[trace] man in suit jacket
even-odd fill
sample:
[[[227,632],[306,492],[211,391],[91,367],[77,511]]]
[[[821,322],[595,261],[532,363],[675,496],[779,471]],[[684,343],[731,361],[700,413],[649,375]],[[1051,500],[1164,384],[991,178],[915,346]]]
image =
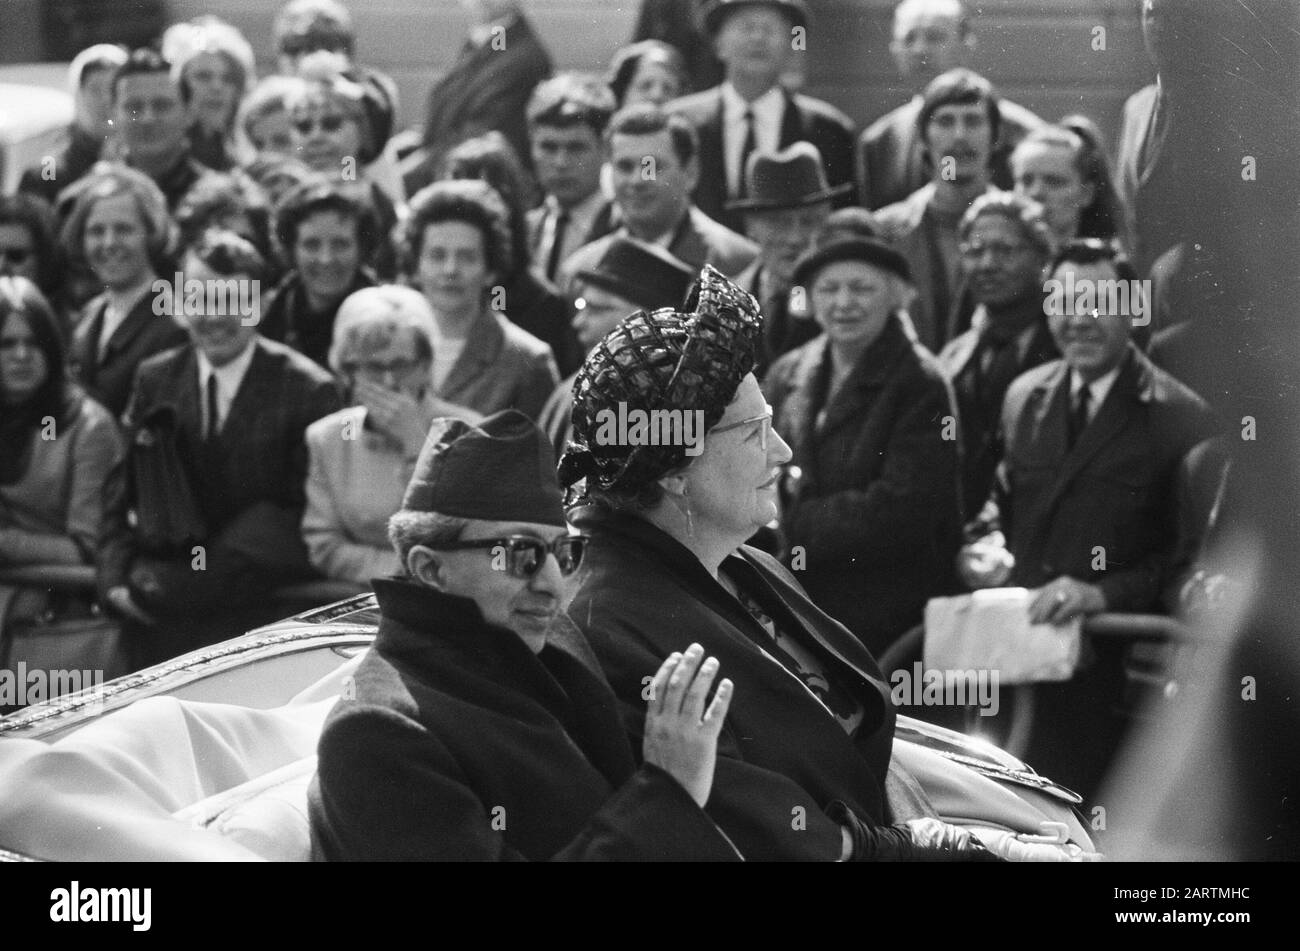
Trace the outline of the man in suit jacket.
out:
[[[565,73],[539,84],[528,104],[528,123],[532,161],[537,181],[544,194],[542,205],[527,212],[528,241],[533,260],[550,282],[556,280],[560,264],[578,248],[614,230],[613,205],[601,188],[604,131],[617,107],[612,93],[601,81],[573,73]]]
[[[406,577],[374,582],[382,616],[375,644],[357,671],[356,690],[333,708],[321,733],[317,771],[307,797],[316,853],[330,860],[737,860],[740,856],[703,810],[712,787],[712,758],[733,688],[725,679],[707,711],[702,702],[717,672],[698,647],[662,670],[646,720],[652,736],[639,769],[619,718],[617,704],[586,643],[562,614],[572,573],[580,563],[586,540],[567,534],[552,454],[540,429],[516,411],[504,411],[473,427],[458,420],[441,420],[427,439],[390,530]],[[687,682],[700,702],[686,700]]]
[[[505,136],[520,158],[526,161],[529,154],[525,109],[534,87],[552,73],[552,60],[522,9],[522,0],[461,0],[474,14],[476,23],[459,54],[447,72],[431,88],[427,102],[421,152],[403,164],[412,169],[405,178],[406,194],[413,194],[432,180],[443,154],[462,141],[495,130]]]
[[[1045,319],[1042,268],[1051,259],[1053,238],[1039,205],[1023,197],[1003,192],[994,192],[977,200],[962,219],[960,236],[963,243],[962,266],[977,307],[971,328],[949,342],[938,358],[954,388],[961,431],[963,518],[973,519],[987,498],[999,458],[998,429],[1003,398],[1010,383],[1020,374],[1059,355]]]
[[[1104,292],[1081,306],[1065,292],[1048,298],[1050,328],[1063,357],[1024,373],[1009,388],[1002,415],[1006,446],[994,489],[979,528],[1000,527],[1015,561],[1009,583],[1038,590],[1028,609],[1031,622],[1055,624],[1103,611],[1146,612],[1157,610],[1161,591],[1173,574],[1172,558],[1178,538],[1175,483],[1187,451],[1213,433],[1212,417],[1204,400],[1146,359],[1129,340],[1133,312],[1112,307]],[[1037,684],[1034,732],[1026,760],[1085,795],[1095,792],[1122,733],[1123,721],[1113,713],[1122,701],[1122,644],[1094,644],[1095,662],[1064,684]],[[1137,273],[1123,257],[1096,243],[1075,242],[1063,249],[1050,272],[1051,280],[1080,294],[1087,285],[1099,292],[1111,281],[1136,281]]]
[[[908,310],[920,342],[936,353],[964,327],[957,325],[955,312],[962,297],[958,226],[965,212],[977,198],[995,189],[989,184],[989,163],[992,147],[998,137],[1000,116],[996,94],[986,80],[969,70],[959,69],[946,72],[928,85],[917,120],[918,132],[931,158],[931,181],[901,201],[879,210],[874,216],[880,235],[895,246],[907,260],[919,294]]]
[[[562,289],[568,289],[576,272],[594,269],[617,236],[660,247],[696,271],[708,262],[730,277],[745,269],[758,255],[758,245],[714,220],[692,204],[690,195],[698,180],[697,138],[691,125],[682,117],[647,104],[623,109],[613,117],[606,132],[606,146],[613,172],[615,199],[621,223],[618,229],[578,250],[564,262],[559,283]]]
[[[669,109],[686,117],[695,128],[699,139],[699,179],[692,195],[697,205],[707,214],[738,232],[745,224],[737,211],[726,208],[728,199],[744,198],[744,172],[749,153],[755,150],[773,152],[804,140],[818,147],[831,186],[853,183],[853,126],[847,116],[826,102],[785,90],[778,81],[793,57],[792,30],[808,26],[807,10],[802,0],[717,0],[704,10],[704,23],[727,70],[723,84],[669,103]],[[834,198],[837,207],[850,203],[848,189]]]
[[[204,306],[184,316],[191,343],[154,356],[140,365],[124,422],[134,439],[144,438],[139,429],[165,411],[173,419],[172,434],[206,533],[198,546],[174,551],[144,551],[127,526],[127,510],[138,501],[125,494],[109,503],[111,524],[100,544],[100,590],[105,603],[146,628],[140,633],[141,663],[151,663],[240,632],[251,611],[267,622],[265,596],[271,585],[308,578],[312,573],[300,532],[307,464],[304,430],[311,422],[339,409],[341,402],[333,377],[307,358],[258,334],[254,297],[252,313],[242,313],[243,294],[259,279],[265,264],[250,244],[229,232],[212,232],[183,259],[187,295],[195,286],[204,292]],[[218,286],[226,289],[221,300],[214,295]]]
[[[890,49],[901,76],[915,91],[912,99],[873,122],[859,137],[857,145],[857,175],[863,206],[873,210],[903,200],[931,179],[932,167],[917,121],[923,102],[923,91],[934,78],[951,69],[968,66],[976,41],[969,15],[961,0],[904,0],[895,8]],[[1029,109],[1001,97],[998,102],[1000,134],[993,146],[990,162],[990,176],[994,185],[1009,190],[1013,184],[1008,158],[1018,142],[1029,132],[1045,123]]]

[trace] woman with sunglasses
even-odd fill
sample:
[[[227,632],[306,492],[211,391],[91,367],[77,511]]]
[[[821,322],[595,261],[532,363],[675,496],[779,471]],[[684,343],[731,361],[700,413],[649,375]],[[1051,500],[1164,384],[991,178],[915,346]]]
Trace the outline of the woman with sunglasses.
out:
[[[300,64],[300,82],[289,92],[288,103],[294,156],[329,180],[340,184],[359,182],[367,192],[380,222],[380,234],[387,237],[398,222],[397,204],[405,200],[399,182],[384,176],[389,169],[380,162],[391,128],[391,119],[385,117],[383,97],[374,87],[338,70],[339,66],[326,54],[313,54]],[[396,254],[386,240],[377,245],[373,265],[382,278],[394,276]]]
[[[956,415],[947,382],[935,357],[907,335],[905,309],[914,292],[907,263],[896,251],[871,239],[840,239],[809,251],[794,267],[793,286],[804,288],[821,335],[775,361],[763,382],[774,409],[776,427],[792,442],[793,464],[780,519],[787,564],[798,567],[800,581],[816,605],[849,628],[878,657],[905,631],[920,623],[928,598],[958,591],[954,563],[961,540],[957,493]]]
[[[709,813],[748,859],[784,860],[986,857],[965,831],[929,818],[885,826],[884,780],[891,753],[895,715],[886,684],[871,654],[848,630],[813,604],[790,571],[745,541],[777,516],[778,477],[792,450],[772,427],[771,411],[752,371],[762,327],[756,301],[707,265],[682,314],[666,309],[630,316],[591,351],[574,385],[573,434],[558,471],[577,498],[569,520],[592,538],[568,614],[586,635],[625,711],[640,703],[641,686],[663,661],[695,641],[717,658],[737,687],[718,761]],[[703,440],[648,439],[634,430],[610,437],[609,412],[631,419],[636,410],[671,420],[688,413],[702,416]]]
[[[481,414],[437,398],[432,391],[432,366],[435,330],[433,313],[420,293],[410,288],[386,285],[354,291],[340,306],[329,356],[330,369],[344,382],[350,406],[315,422],[306,429],[309,464],[302,532],[312,564],[328,578],[356,583],[360,591],[368,588],[371,578],[396,574],[401,567],[387,537],[388,520],[398,507],[433,418],[450,416],[477,423]]]
[[[718,736],[733,692],[726,679],[707,701],[720,668],[694,644],[649,671],[639,712],[646,724],[639,769],[613,697],[586,645],[563,614],[571,577],[581,561],[586,540],[567,531],[549,442],[531,419],[507,409],[474,426],[458,420],[438,421],[426,442],[389,533],[405,577],[374,581],[381,617],[377,639],[355,673],[354,688],[328,715],[318,747],[318,771],[307,794],[313,837],[321,857],[332,860],[734,860],[740,856],[703,809],[710,799]]]

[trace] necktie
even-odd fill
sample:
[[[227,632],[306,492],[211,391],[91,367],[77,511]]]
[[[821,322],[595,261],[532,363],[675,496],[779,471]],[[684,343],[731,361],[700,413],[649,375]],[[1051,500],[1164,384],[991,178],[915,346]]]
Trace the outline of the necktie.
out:
[[[1075,400],[1069,419],[1068,444],[1071,449],[1075,446],[1081,433],[1087,427],[1089,416],[1090,388],[1085,385],[1079,391]]]
[[[742,146],[740,158],[738,187],[737,192],[740,197],[745,197],[748,192],[746,180],[746,170],[749,157],[756,147],[753,110],[747,108],[745,114],[745,135]]]
[[[217,437],[219,430],[218,383],[214,373],[208,375],[206,387],[207,427],[206,438],[210,441]]]
[[[562,256],[562,252],[565,239],[565,235],[569,221],[569,213],[565,210],[560,210],[559,214],[553,218],[554,224],[552,240],[546,268],[546,275],[548,279],[554,281]]]

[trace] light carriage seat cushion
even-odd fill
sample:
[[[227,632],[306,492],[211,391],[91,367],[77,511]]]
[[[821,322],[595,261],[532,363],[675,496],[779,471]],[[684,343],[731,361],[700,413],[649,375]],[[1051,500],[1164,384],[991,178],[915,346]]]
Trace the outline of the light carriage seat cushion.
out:
[[[307,770],[301,794],[305,816],[305,792],[321,727],[336,698],[328,697],[266,710],[154,696],[111,714],[50,745],[33,740],[5,740],[0,751],[0,846],[50,859],[81,860],[247,860],[262,857],[262,850],[246,848],[240,840],[266,845],[257,834],[223,836],[210,829],[195,829],[172,814],[289,766]],[[292,795],[294,772],[277,796]],[[231,830],[240,828],[241,818],[231,817]],[[288,842],[297,842],[296,825],[288,834]],[[269,783],[268,793],[283,783]]]

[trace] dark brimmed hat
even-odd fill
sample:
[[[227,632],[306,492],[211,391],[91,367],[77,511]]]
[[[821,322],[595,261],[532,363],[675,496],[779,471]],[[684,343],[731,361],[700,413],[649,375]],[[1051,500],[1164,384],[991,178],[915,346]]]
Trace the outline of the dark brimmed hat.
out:
[[[592,268],[582,270],[574,274],[577,280],[600,287],[645,310],[680,306],[695,276],[688,266],[662,251],[619,236],[610,244],[606,252]]]
[[[712,0],[704,8],[701,14],[701,20],[705,33],[711,36],[716,34],[727,16],[740,9],[756,6],[765,6],[774,8],[788,17],[791,21],[793,26],[806,27],[808,22],[808,8],[803,0]]]
[[[572,435],[559,466],[560,483],[567,488],[584,479],[588,488],[636,490],[686,463],[688,446],[683,444],[655,445],[604,442],[597,438],[607,414],[624,415],[638,409],[646,414],[658,411],[702,411],[705,433],[721,419],[745,376],[754,368],[762,320],[756,299],[706,264],[681,313],[670,308],[637,313],[624,320],[590,352],[573,385]]]
[[[753,211],[787,209],[806,206],[830,200],[853,189],[851,182],[831,187],[826,176],[820,151],[811,142],[799,141],[782,150],[772,153],[755,151],[749,155],[745,170],[746,196],[726,203],[727,210],[748,210]]]
[[[506,409],[473,426],[460,419],[435,419],[421,451],[402,503],[402,510],[432,512],[463,518],[493,521],[517,521],[559,526],[565,525],[561,496],[555,477],[555,458],[550,441],[532,420],[518,410]]]
[[[802,256],[796,264],[792,276],[792,285],[806,287],[819,270],[830,264],[845,261],[859,261],[893,273],[911,283],[910,266],[901,254],[889,246],[878,241],[864,238],[841,238],[816,247]]]

